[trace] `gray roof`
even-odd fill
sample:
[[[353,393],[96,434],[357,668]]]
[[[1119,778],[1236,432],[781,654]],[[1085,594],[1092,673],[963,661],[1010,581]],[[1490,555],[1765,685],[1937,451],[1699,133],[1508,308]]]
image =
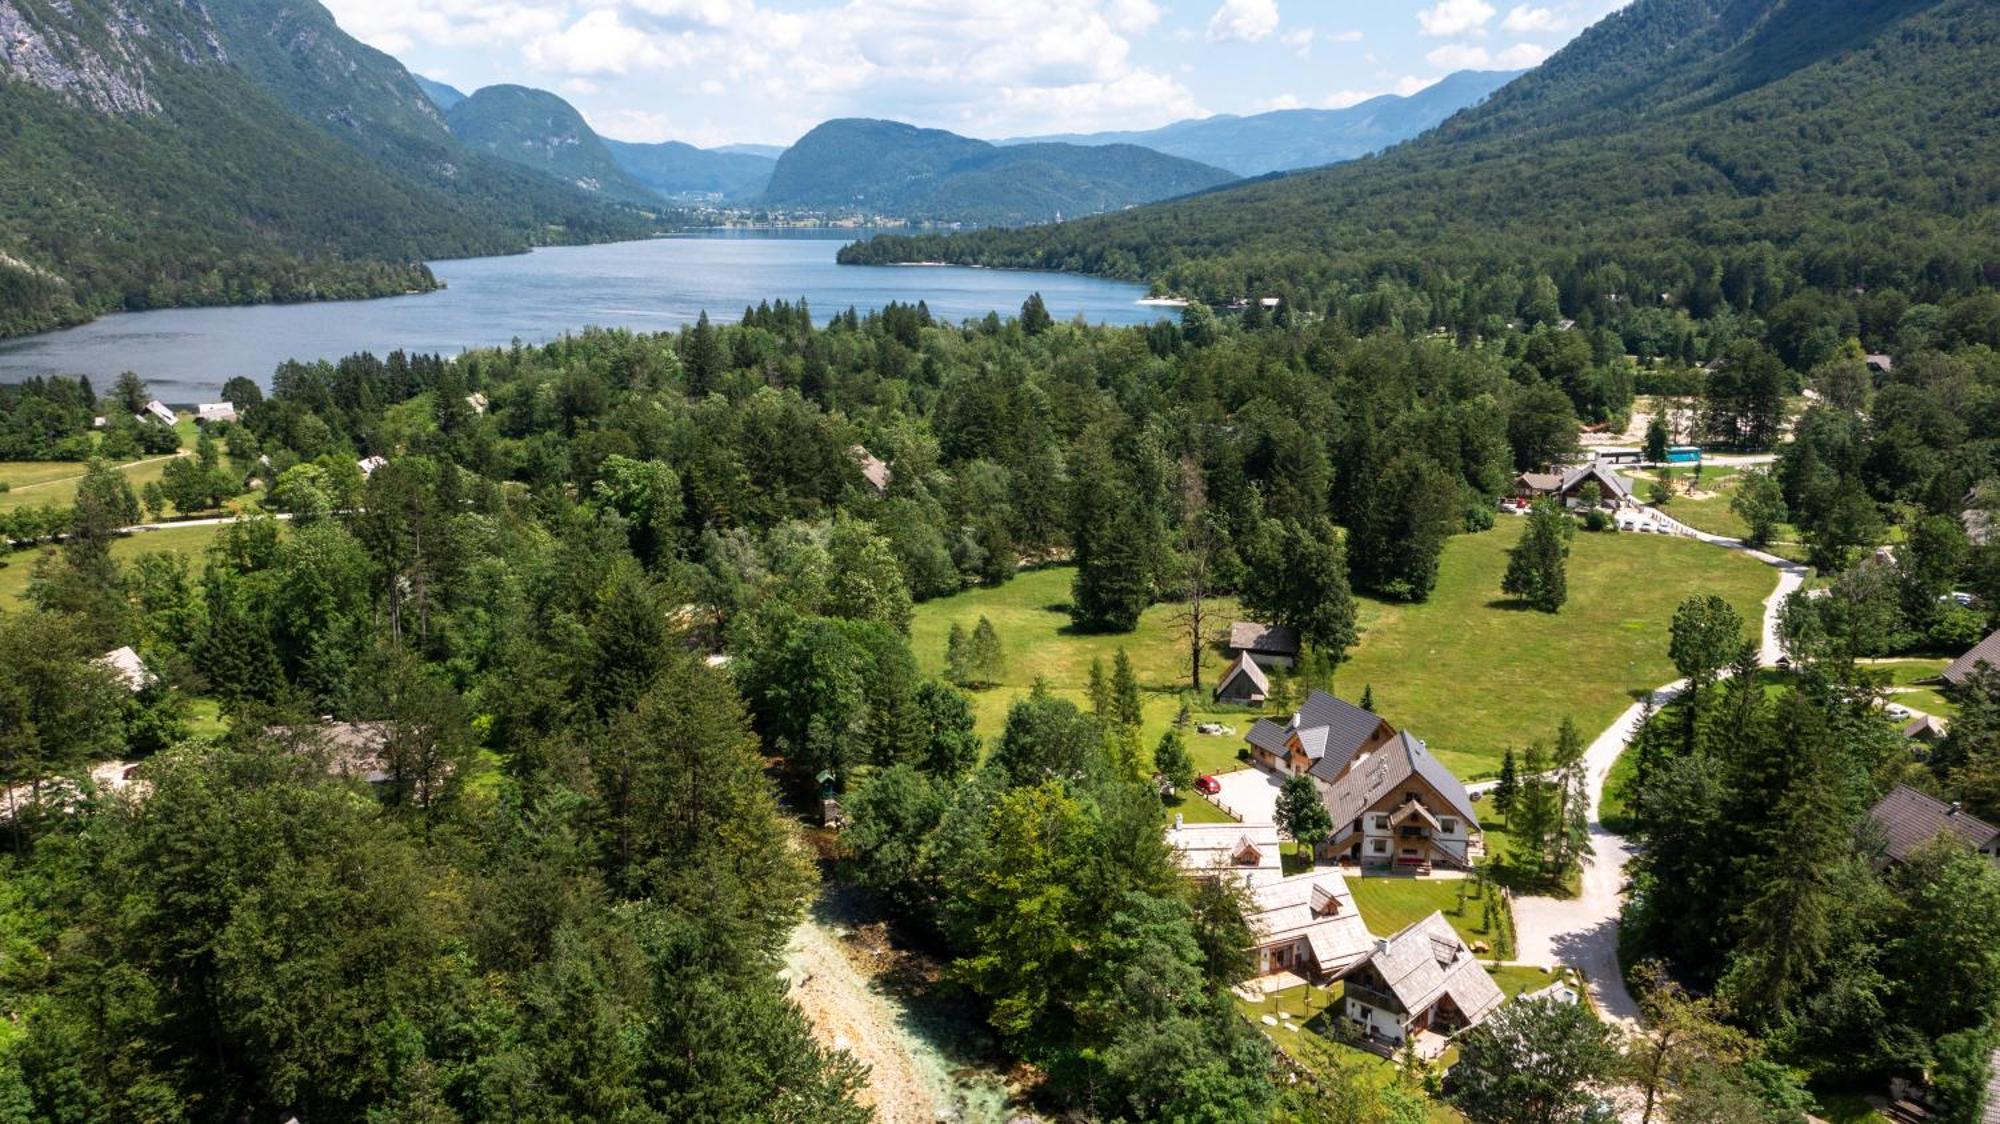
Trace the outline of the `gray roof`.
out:
[[[1248,621],[1239,621],[1232,624],[1229,645],[1232,650],[1254,652],[1286,656],[1297,656],[1300,650],[1300,644],[1296,631],[1287,626]]]
[[[1313,764],[1312,771],[1329,777],[1337,774],[1357,752],[1375,738],[1383,723],[1379,716],[1321,690],[1311,690],[1294,717],[1291,728],[1300,732],[1300,740]]]
[[[1615,500],[1629,498],[1631,492],[1623,480],[1614,472],[1605,467],[1599,462],[1595,461],[1570,469],[1563,473],[1559,489],[1564,496],[1593,478],[1599,483],[1606,499]]]
[[[1454,774],[1425,749],[1422,741],[1403,731],[1343,776],[1334,773],[1320,778],[1328,782],[1322,794],[1336,827],[1353,820],[1412,775],[1422,778],[1449,807],[1437,810],[1461,816],[1475,829],[1479,824],[1469,795]],[[1317,765],[1312,771],[1317,776],[1321,775]]]
[[[1906,738],[1928,740],[1941,739],[1947,735],[1947,728],[1942,720],[1931,714],[1922,714],[1914,717],[1901,728],[1901,735]]]
[[[1954,685],[1962,685],[1972,674],[1981,663],[2000,669],[2000,630],[1996,630],[1945,668],[1940,675],[1945,681]]]
[[[1268,696],[1270,688],[1269,681],[1263,670],[1248,652],[1243,652],[1218,684],[1216,691],[1219,696],[1232,681],[1241,676],[1249,679],[1258,694]]]
[[[1245,917],[1259,945],[1269,945],[1303,938],[1311,949],[1321,971],[1339,974],[1368,956],[1374,944],[1343,876],[1337,868],[1327,867],[1304,874],[1250,885]]]
[[[1881,828],[1888,840],[1888,853],[1893,860],[1900,861],[1939,835],[1948,832],[1977,849],[1990,848],[2000,836],[2000,829],[1958,809],[1953,805],[1904,785],[1898,785],[1870,809],[1870,817]]]
[[[1476,1024],[1506,1001],[1504,994],[1441,913],[1436,911],[1380,943],[1368,960],[1406,1013],[1415,1014],[1428,1009],[1448,994],[1469,1024]]]
[[[1517,477],[1517,482],[1528,490],[1536,492],[1553,493],[1561,487],[1562,477],[1559,473],[1524,472]]]

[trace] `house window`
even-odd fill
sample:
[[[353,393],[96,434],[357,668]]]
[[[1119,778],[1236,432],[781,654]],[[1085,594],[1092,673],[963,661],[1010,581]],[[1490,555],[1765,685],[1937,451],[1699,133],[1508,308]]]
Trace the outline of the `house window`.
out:
[[[1439,822],[1441,834],[1454,834],[1457,830],[1457,822],[1455,818],[1449,817],[1441,817]]]
[[[1389,816],[1386,814],[1377,814],[1373,816],[1374,821],[1373,828],[1378,831],[1386,831],[1389,827]]]
[[[1383,854],[1387,853],[1387,840],[1377,839],[1372,841],[1372,852],[1376,854]]]

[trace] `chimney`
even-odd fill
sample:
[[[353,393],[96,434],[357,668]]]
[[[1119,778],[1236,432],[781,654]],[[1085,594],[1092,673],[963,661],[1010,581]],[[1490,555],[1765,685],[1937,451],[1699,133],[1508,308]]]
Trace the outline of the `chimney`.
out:
[[[1954,817],[1958,815],[1962,812],[1962,804],[1956,800],[1950,803],[1947,817]]]
[[[1377,954],[1385,954],[1389,951],[1390,941],[1386,938],[1377,937],[1375,941],[1375,950]]]

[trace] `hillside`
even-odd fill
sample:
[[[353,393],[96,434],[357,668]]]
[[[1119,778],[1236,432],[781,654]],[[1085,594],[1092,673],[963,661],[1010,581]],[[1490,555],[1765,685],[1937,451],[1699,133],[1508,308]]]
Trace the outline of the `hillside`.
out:
[[[424,94],[442,111],[447,111],[460,102],[464,101],[467,95],[455,87],[443,82],[432,80],[422,75],[412,74],[412,77]]]
[[[724,203],[753,200],[762,194],[775,166],[775,158],[746,153],[702,149],[680,142],[638,143],[603,139],[613,159],[625,173],[669,199],[686,196],[719,196]]]
[[[1635,302],[1677,304],[1700,316],[1729,307],[1763,313],[1796,288],[1894,287],[1921,301],[1963,291],[2000,266],[2000,69],[1991,65],[2000,35],[2000,6],[1973,0],[1637,0],[1477,107],[1384,156],[1055,228],[938,238],[883,238],[845,251],[843,261],[918,259],[1071,269],[1135,278],[1216,299],[1274,290],[1322,296],[1368,288],[1405,292],[1486,286],[1476,300],[1417,312],[1435,322],[1474,328],[1480,315],[1510,316],[1537,271],[1552,279],[1568,316],[1606,316]]]
[[[1220,169],[1130,145],[1084,146],[1052,143],[999,146],[947,132],[888,121],[842,118],[819,125],[780,156],[762,201],[770,206],[835,211],[854,211],[916,219],[1003,225],[1046,222],[1061,216],[1109,211],[1210,188],[1234,177]]]
[[[112,309],[378,295],[436,284],[421,263],[426,258],[513,251],[541,242],[637,235],[651,227],[651,218],[611,207],[463,148],[400,64],[342,34],[325,10],[309,0],[221,0],[207,7],[156,0],[0,0],[0,135],[8,138],[0,170],[0,336],[81,321]]]
[[[649,206],[659,201],[652,190],[619,167],[610,150],[570,104],[553,93],[505,83],[480,89],[447,111],[446,119],[454,136],[471,148],[537,171],[582,190],[629,203]]]
[[[1215,166],[1244,177],[1314,167],[1366,156],[1416,136],[1462,109],[1474,105],[1524,72],[1459,71],[1412,95],[1382,95],[1345,108],[1281,110],[1246,116],[1224,115],[1181,121],[1154,130],[1045,136],[998,142],[1002,144],[1057,142],[1084,145],[1131,144]]]

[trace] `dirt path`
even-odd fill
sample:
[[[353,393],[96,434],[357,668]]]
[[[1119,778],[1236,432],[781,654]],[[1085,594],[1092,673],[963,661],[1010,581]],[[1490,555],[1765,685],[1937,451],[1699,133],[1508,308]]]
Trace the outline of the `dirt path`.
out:
[[[824,923],[809,917],[794,933],[785,958],[792,998],[799,1003],[821,1044],[847,1051],[869,1067],[869,1080],[862,1099],[873,1106],[883,1124],[931,1124],[950,1115],[940,1110],[949,1103],[948,1076],[913,1050],[895,1005],[875,990],[844,952],[834,931]]]

